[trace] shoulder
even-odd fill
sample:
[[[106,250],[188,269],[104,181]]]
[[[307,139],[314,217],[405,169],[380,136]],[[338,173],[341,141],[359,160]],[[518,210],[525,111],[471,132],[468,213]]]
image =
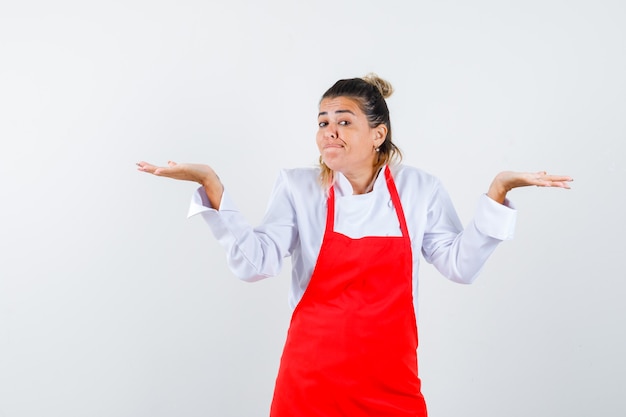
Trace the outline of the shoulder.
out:
[[[281,169],[279,175],[283,180],[295,185],[301,186],[305,185],[318,184],[319,186],[319,181],[320,169],[312,167],[302,167],[300,168],[289,168]]]
[[[440,180],[433,175],[421,169],[415,167],[402,164],[398,164],[396,165],[390,165],[389,167],[394,180],[399,188],[416,188],[422,191],[430,189],[433,190],[440,186]]]
[[[448,201],[447,193],[439,178],[421,169],[404,165],[397,165],[390,168],[397,189],[401,199],[406,208],[413,213],[428,213],[432,208]]]
[[[277,181],[284,183],[291,193],[301,194],[302,193],[311,195],[313,193],[318,193],[322,191],[322,188],[319,180],[320,172],[320,168],[310,167],[303,167],[301,168],[295,168],[281,169],[279,173],[279,180]]]
[[[315,180],[319,177],[320,173],[320,169],[316,167],[298,167],[296,168],[284,168],[280,170],[281,175],[289,178],[295,180],[302,181],[306,181]]]

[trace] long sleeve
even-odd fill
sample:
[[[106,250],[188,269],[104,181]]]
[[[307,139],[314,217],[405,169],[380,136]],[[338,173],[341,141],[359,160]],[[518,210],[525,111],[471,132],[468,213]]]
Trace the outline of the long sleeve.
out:
[[[247,281],[256,281],[264,278],[279,275],[283,264],[283,258],[290,256],[297,241],[296,214],[289,194],[288,183],[282,171],[276,182],[264,217],[260,225],[253,228],[239,211],[225,189],[218,211],[211,207],[202,188],[199,188],[193,196],[189,212],[189,217],[200,213],[221,245],[226,251],[228,265],[234,274],[240,279]]]
[[[236,277],[246,281],[254,281],[277,275],[281,270],[284,258],[291,255],[291,285],[289,293],[289,305],[294,308],[304,294],[315,266],[322,242],[326,221],[326,194],[318,182],[319,170],[311,167],[281,170],[273,190],[264,218],[258,227],[252,227],[237,209],[226,189],[218,211],[211,207],[202,188],[193,195],[188,216],[201,214],[226,252],[228,265]],[[446,191],[435,177],[416,168],[399,165],[391,168],[395,183],[401,198],[413,250],[413,287],[415,304],[417,310],[419,269],[421,261],[420,251],[426,261],[433,264],[446,277],[459,283],[470,283],[475,279],[490,255],[501,241],[512,238],[515,225],[516,211],[510,207],[498,204],[485,195],[480,196],[475,215],[464,230]],[[397,236],[401,233],[384,177],[379,175],[371,194],[353,195],[346,178],[338,174],[335,184],[336,205],[335,220],[335,231],[355,239],[365,236]]]
[[[452,281],[469,284],[474,281],[479,274],[488,258],[502,240],[512,239],[515,226],[516,212],[512,207],[499,204],[483,194],[479,199],[475,215],[468,225],[463,229],[447,193],[437,181],[427,212],[427,223],[422,244],[422,253],[426,261],[433,264],[442,274]]]

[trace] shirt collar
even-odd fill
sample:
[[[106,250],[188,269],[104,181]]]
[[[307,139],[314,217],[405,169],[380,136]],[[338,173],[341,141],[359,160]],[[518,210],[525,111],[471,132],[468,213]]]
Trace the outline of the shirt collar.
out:
[[[343,174],[339,172],[335,172],[334,187],[336,196],[348,196],[353,195],[353,189],[349,181]],[[381,187],[385,185],[385,178],[384,171],[387,166],[383,166],[380,170],[374,184],[372,192],[374,192]]]

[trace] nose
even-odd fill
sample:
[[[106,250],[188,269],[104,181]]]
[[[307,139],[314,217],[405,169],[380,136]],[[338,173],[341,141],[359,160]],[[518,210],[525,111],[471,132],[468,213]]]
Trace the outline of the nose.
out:
[[[329,125],[327,128],[325,136],[330,139],[336,139],[338,136],[336,131],[333,127]]]

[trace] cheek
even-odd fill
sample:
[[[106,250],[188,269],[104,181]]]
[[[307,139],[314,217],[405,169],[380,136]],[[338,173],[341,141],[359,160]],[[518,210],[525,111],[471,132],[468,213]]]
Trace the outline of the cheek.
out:
[[[321,152],[322,141],[323,139],[323,135],[319,130],[316,135],[316,144],[318,148]]]

